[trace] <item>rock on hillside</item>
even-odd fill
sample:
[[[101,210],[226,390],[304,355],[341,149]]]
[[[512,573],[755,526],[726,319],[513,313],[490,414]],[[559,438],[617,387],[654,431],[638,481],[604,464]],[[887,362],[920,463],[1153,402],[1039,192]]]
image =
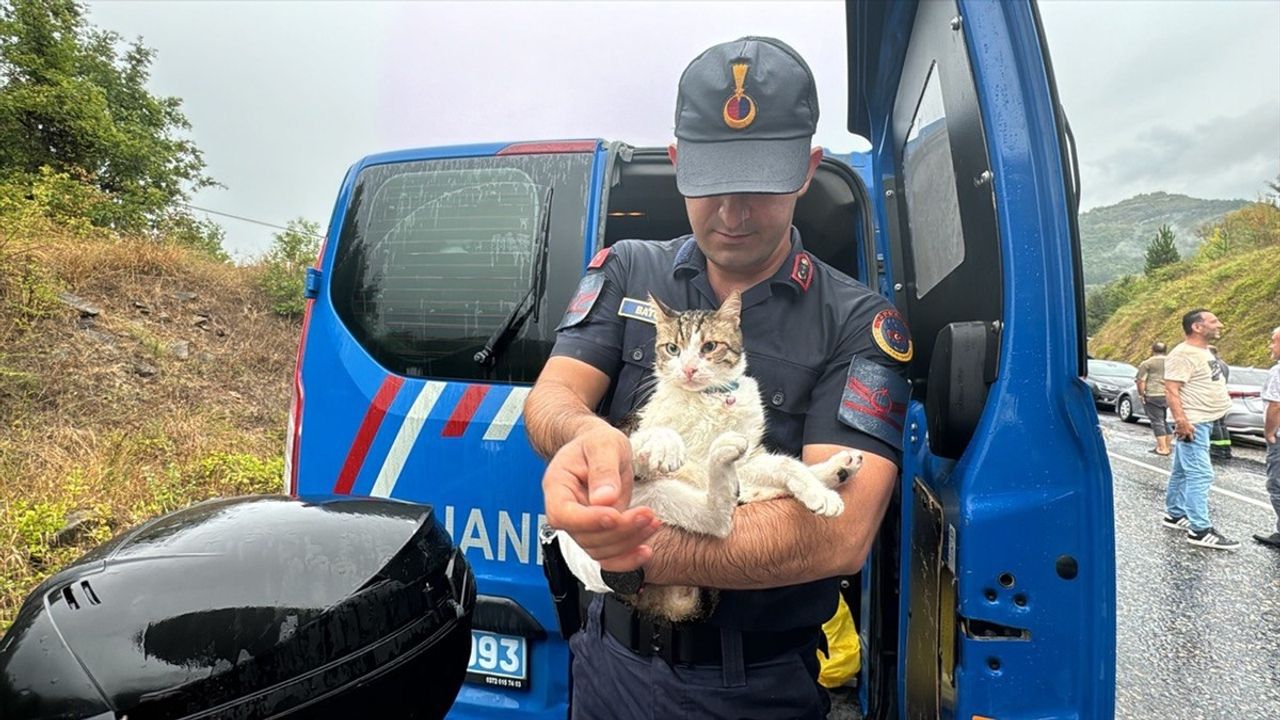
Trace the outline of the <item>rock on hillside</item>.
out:
[[[1199,245],[1200,239],[1195,232],[1198,228],[1248,204],[1245,200],[1205,200],[1177,194],[1157,192],[1135,196],[1114,205],[1095,208],[1081,214],[1079,220],[1085,281],[1086,285],[1099,285],[1126,274],[1143,272],[1146,247],[1161,225],[1168,224],[1174,230],[1178,252],[1185,258]]]

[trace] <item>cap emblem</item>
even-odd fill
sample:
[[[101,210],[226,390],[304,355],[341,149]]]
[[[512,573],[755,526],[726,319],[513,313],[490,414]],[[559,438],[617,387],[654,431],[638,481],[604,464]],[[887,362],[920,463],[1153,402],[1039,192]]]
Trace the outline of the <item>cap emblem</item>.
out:
[[[744,129],[752,124],[756,116],[756,105],[754,101],[744,90],[745,78],[750,64],[744,63],[736,63],[732,65],[735,87],[733,94],[726,100],[723,110],[723,118],[726,125],[731,128],[737,130]]]

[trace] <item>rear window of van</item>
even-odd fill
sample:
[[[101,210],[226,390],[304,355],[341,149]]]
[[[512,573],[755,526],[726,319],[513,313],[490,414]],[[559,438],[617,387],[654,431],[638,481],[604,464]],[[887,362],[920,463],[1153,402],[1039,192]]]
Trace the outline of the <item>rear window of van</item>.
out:
[[[538,278],[548,265],[554,237],[558,258],[581,258],[585,207],[592,157],[591,153],[448,159],[383,165],[367,168],[358,176],[342,227],[333,272],[331,294],[337,314],[362,347],[390,371],[409,376],[517,381],[532,381],[547,356],[564,301],[539,292]],[[531,289],[537,294],[533,311],[492,368],[482,367],[473,357],[519,309]]]

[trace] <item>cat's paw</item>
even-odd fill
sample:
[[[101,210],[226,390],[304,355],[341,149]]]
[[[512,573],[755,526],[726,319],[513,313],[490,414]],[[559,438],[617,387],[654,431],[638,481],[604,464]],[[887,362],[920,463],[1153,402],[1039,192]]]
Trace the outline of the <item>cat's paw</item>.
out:
[[[861,452],[853,450],[845,450],[837,453],[829,460],[835,472],[835,482],[841,483],[848,479],[858,472],[863,462],[863,456]]]
[[[743,457],[749,446],[749,440],[743,435],[736,432],[729,431],[721,434],[713,440],[709,452],[710,459],[717,464],[730,464]]]
[[[830,490],[819,492],[814,492],[798,498],[811,512],[824,517],[835,517],[844,512],[844,502],[838,494]]]
[[[653,428],[638,431],[630,437],[633,458],[638,467],[660,474],[669,473],[684,465],[686,454],[685,444],[679,434],[668,428]]]
[[[824,486],[830,488],[837,487],[853,476],[861,467],[863,460],[862,454],[857,451],[846,450],[838,452],[824,462],[809,467],[814,477]]]

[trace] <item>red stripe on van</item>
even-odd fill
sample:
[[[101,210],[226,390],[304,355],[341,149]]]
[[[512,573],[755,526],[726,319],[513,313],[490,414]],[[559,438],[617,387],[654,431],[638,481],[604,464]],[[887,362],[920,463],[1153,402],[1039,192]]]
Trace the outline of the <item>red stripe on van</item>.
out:
[[[465,391],[444,427],[442,433],[442,437],[459,437],[464,433],[480,404],[491,387],[487,385],[470,385]]]
[[[334,493],[344,495],[349,494],[375,436],[390,405],[404,381],[401,377],[393,374],[385,377],[383,382],[368,409],[354,439],[335,486]]]

